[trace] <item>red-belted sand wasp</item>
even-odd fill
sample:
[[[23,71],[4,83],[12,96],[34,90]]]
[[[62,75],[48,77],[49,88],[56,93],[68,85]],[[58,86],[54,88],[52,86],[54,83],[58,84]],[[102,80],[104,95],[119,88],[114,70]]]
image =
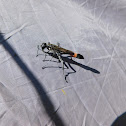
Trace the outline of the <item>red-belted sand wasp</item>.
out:
[[[75,53],[74,52],[61,47],[60,46],[59,42],[57,45],[52,44],[49,42],[47,43],[41,43],[43,44],[39,46],[38,44],[38,50],[42,50],[45,54],[45,57],[43,61],[46,59],[47,54],[52,53],[54,55],[56,55],[60,63],[61,62],[63,66],[62,68],[63,70],[63,75],[64,73],[64,61],[62,59],[61,55],[66,54],[68,54],[71,58],[74,57],[80,59],[84,59],[84,58],[81,54]],[[40,55],[42,54],[38,54],[38,51],[37,50],[37,56]],[[42,49],[39,48],[40,46],[41,48]]]

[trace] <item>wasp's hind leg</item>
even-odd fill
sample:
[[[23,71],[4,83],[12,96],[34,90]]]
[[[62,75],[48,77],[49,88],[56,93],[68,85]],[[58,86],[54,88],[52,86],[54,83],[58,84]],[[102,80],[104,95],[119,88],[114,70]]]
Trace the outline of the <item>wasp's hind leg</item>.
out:
[[[62,68],[64,77],[66,82],[68,83],[64,74],[64,64],[68,69],[68,66],[66,66],[65,62],[62,60],[61,55],[62,54],[58,53],[57,54],[59,60],[62,64]]]
[[[67,84],[68,82],[66,77],[67,77],[64,73],[64,67],[65,65],[68,70],[69,68],[63,60],[63,72],[64,78]]]

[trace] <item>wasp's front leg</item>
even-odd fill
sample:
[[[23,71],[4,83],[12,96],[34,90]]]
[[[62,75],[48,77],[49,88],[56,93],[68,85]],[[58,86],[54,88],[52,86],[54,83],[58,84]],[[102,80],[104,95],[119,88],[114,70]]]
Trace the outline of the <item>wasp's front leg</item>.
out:
[[[39,45],[37,45],[37,49],[38,48],[36,57],[39,55],[42,55],[40,54],[38,54],[38,51],[42,49],[39,48]]]
[[[45,61],[47,54],[45,52],[45,58],[44,56],[43,63]]]

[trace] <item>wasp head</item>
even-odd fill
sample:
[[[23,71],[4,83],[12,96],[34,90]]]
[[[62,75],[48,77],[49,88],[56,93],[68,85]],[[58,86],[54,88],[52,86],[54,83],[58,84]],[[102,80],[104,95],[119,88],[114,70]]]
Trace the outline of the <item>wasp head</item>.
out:
[[[46,43],[42,43],[41,47],[43,51],[47,46],[47,44]]]

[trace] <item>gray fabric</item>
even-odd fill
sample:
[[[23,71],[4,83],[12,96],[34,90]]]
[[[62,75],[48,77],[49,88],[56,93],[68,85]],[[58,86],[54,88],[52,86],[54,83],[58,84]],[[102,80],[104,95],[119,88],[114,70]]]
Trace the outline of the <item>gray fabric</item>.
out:
[[[51,126],[55,125],[60,126],[110,126],[118,116],[126,111],[126,66],[126,41],[126,28],[125,30],[126,22],[126,1],[122,0],[63,0],[4,0],[0,0],[0,126]],[[68,84],[65,80],[62,69],[62,64],[57,62],[47,61],[43,62],[44,57],[44,53],[40,51],[41,55],[36,58],[37,50],[37,45],[41,45],[42,42],[50,42],[54,44],[60,43],[60,46],[83,55],[85,59],[76,59],[75,57],[70,65],[66,63],[69,69],[65,69],[65,75],[70,73],[67,77]],[[47,60],[51,60],[51,56],[47,56]],[[50,68],[42,69],[43,65]],[[59,61],[53,58],[52,61]],[[72,72],[74,68],[76,72]]]

